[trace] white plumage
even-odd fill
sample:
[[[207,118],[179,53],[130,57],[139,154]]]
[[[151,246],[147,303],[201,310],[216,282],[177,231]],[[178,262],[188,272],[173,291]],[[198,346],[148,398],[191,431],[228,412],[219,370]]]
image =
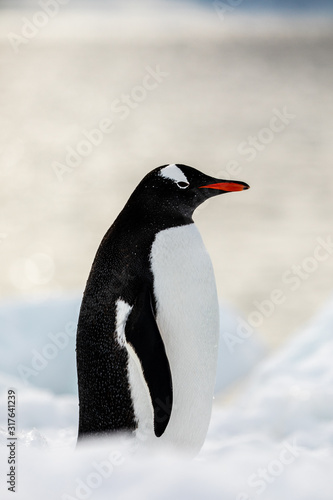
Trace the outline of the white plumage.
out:
[[[151,252],[151,267],[154,277],[154,293],[157,304],[157,322],[165,347],[171,370],[173,385],[173,406],[170,420],[164,433],[157,441],[178,445],[193,452],[198,451],[204,442],[210,420],[216,371],[219,324],[218,302],[214,274],[210,258],[204,246],[201,236],[194,224],[162,230],[157,234]],[[153,413],[148,391],[140,369],[140,364],[132,349],[128,349],[130,354],[129,368],[132,394],[135,410],[139,423],[139,430],[149,433],[148,428],[153,429]]]

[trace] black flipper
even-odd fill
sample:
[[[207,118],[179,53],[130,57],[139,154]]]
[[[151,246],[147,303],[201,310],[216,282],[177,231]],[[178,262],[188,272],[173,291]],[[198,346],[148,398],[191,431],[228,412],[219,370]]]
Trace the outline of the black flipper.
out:
[[[154,431],[156,436],[159,437],[163,434],[168,424],[171,414],[173,397],[171,372],[163,341],[155,319],[150,292],[148,288],[136,301],[126,323],[125,330],[126,340],[132,347],[140,360],[143,372],[149,391],[154,411]]]

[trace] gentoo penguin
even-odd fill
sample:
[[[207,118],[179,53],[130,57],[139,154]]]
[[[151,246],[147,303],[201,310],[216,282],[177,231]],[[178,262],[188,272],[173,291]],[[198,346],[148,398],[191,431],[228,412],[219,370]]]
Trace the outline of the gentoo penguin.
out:
[[[203,444],[206,435],[211,413],[216,372],[219,317],[217,294],[212,264],[192,218],[194,210],[209,197],[232,191],[240,191],[250,188],[246,183],[213,178],[189,166],[181,164],[169,164],[154,169],[143,178],[100,244],[88,279],[81,306],[77,334],[77,360],[79,403],[79,438],[91,435],[109,434],[115,431],[143,432],[153,441],[177,445],[195,453]]]

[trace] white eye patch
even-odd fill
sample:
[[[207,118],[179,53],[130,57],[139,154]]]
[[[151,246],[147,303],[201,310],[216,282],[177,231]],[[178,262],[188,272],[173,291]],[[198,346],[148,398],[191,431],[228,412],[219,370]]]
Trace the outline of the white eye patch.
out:
[[[165,178],[170,179],[175,182],[178,186],[182,188],[186,188],[189,184],[188,180],[184,174],[181,169],[174,164],[171,164],[167,166],[160,170],[160,175]]]

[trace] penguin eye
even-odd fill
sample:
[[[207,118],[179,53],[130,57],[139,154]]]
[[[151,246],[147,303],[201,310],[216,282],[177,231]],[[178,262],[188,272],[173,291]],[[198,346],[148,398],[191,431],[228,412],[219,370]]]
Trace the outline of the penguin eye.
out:
[[[177,183],[178,187],[181,187],[179,188],[184,189],[188,187],[189,185],[189,183],[188,182],[180,181],[178,182]]]

